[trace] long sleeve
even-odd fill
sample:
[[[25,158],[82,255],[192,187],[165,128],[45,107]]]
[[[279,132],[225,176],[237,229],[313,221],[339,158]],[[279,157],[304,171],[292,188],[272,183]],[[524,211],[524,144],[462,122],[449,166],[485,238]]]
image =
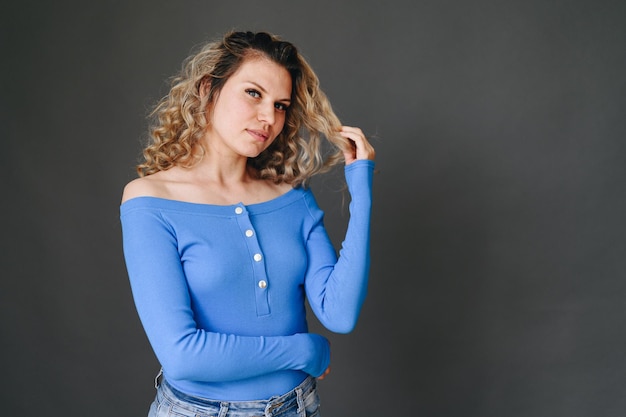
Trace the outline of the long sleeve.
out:
[[[306,290],[312,309],[322,324],[331,331],[345,333],[352,331],[355,326],[367,292],[370,261],[370,220],[372,201],[372,189],[374,161],[360,160],[345,167],[346,180],[351,197],[349,208],[350,216],[345,238],[337,259],[334,251],[325,250],[330,244],[326,231],[323,226],[320,215],[308,238],[307,247],[309,261],[306,282]]]

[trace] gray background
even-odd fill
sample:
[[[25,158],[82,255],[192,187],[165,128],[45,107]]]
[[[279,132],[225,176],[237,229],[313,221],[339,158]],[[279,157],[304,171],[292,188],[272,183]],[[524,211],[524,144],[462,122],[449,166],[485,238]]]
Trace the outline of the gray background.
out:
[[[2,226],[0,308],[0,414],[10,416],[143,416],[153,396],[152,377],[159,370],[134,310],[122,256],[118,211],[122,186],[133,177],[150,105],[166,91],[165,79],[174,73],[193,46],[233,28],[271,31],[295,43],[312,64],[343,123],[362,127],[378,151],[372,238],[371,288],[358,327],[351,335],[331,335],[334,373],[321,384],[324,417],[357,416],[626,416],[626,193],[626,122],[626,3],[622,1],[295,1],[60,1],[3,2],[1,9],[1,116]],[[316,182],[320,203],[327,211],[327,226],[338,243],[347,218],[333,180]]]

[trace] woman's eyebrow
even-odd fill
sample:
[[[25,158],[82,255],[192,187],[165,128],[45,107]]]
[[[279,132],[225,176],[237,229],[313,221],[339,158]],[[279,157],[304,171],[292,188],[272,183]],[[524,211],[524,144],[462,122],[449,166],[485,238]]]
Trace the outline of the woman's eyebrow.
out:
[[[246,81],[249,83],[254,85],[263,93],[267,94],[267,90],[261,85],[254,81]],[[291,103],[291,98],[284,98],[283,99],[279,99],[276,101]]]

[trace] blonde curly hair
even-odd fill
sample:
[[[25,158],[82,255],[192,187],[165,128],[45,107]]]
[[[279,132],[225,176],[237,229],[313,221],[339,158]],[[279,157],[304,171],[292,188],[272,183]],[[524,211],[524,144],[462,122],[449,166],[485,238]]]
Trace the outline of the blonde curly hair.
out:
[[[151,114],[154,122],[150,129],[151,143],[142,151],[145,161],[136,166],[139,176],[146,176],[178,165],[190,167],[202,157],[203,151],[199,143],[207,126],[204,110],[214,102],[226,81],[237,71],[246,58],[262,56],[282,66],[290,73],[292,81],[292,104],[288,107],[284,128],[269,148],[256,157],[248,159],[248,164],[258,172],[259,178],[272,180],[276,183],[284,182],[295,186],[305,185],[313,175],[326,171],[343,159],[342,149],[350,147],[349,141],[338,134],[341,124],[331,107],[330,102],[320,88],[318,78],[294,45],[266,32],[239,32],[233,31],[226,34],[221,40],[207,43],[195,54],[184,60],[181,72],[171,80],[170,92],[158,102]],[[199,90],[206,85],[210,86],[208,92],[201,95]]]

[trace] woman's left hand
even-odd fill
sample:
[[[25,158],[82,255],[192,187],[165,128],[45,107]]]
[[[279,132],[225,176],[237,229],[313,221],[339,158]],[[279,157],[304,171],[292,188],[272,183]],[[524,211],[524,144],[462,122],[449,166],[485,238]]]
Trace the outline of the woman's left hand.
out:
[[[374,160],[375,156],[375,151],[371,144],[368,141],[360,128],[346,126],[342,126],[340,133],[341,136],[349,140],[352,146],[349,148],[343,150],[346,166],[357,160],[361,159]]]

